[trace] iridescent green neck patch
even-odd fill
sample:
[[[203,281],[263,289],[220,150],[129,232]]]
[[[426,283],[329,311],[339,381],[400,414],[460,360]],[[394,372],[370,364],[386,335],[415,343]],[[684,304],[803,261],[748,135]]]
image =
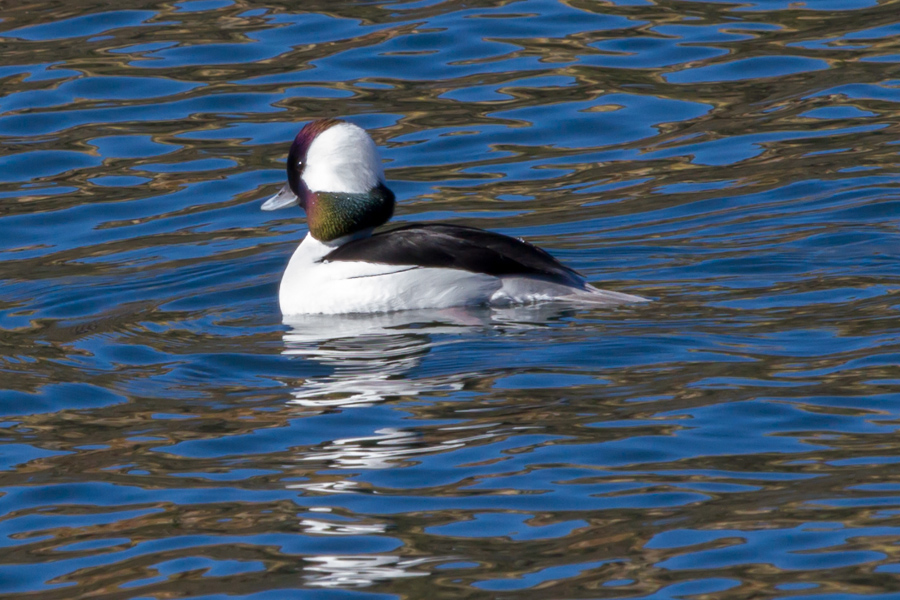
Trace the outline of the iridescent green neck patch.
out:
[[[305,207],[310,233],[319,241],[329,241],[367,229],[377,227],[389,221],[393,214],[395,199],[393,192],[384,185],[384,183],[366,193],[309,192],[306,198]]]

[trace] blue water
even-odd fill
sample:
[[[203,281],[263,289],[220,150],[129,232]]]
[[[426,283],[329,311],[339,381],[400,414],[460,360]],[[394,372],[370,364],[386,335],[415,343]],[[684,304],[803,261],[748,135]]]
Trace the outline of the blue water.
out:
[[[0,576],[1,598],[199,599],[628,598],[900,598],[900,230],[900,3],[871,0],[396,2],[260,3],[204,0],[174,3],[9,3],[0,8]],[[341,116],[369,129],[382,151],[401,221],[444,221],[493,229],[537,243],[602,287],[654,298],[652,304],[593,310],[552,305],[283,320],[276,304],[279,276],[306,227],[300,211],[260,212],[260,202],[281,187],[288,144],[303,122]]]

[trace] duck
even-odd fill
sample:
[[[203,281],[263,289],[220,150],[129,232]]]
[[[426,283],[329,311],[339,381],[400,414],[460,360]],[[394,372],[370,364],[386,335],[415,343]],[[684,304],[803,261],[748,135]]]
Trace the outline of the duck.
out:
[[[307,215],[308,232],[290,258],[279,287],[279,303],[282,315],[373,313],[483,305],[492,306],[558,301],[606,306],[647,301],[639,296],[594,288],[581,274],[561,263],[547,252],[523,240],[473,227],[439,223],[412,223],[380,230],[393,216],[396,197],[386,183],[381,157],[373,140],[363,128],[342,119],[325,118],[308,122],[297,134],[289,150],[286,167],[287,182],[281,190],[262,204],[261,209],[268,211],[299,205]]]

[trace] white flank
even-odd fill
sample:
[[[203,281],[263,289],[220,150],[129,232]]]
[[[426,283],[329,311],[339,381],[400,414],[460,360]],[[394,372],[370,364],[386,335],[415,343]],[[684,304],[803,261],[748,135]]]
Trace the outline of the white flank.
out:
[[[348,193],[366,193],[384,181],[382,162],[376,146],[365,130],[351,123],[343,122],[332,126],[315,137],[308,150],[302,177],[310,191]]]
[[[598,289],[587,283],[583,289],[536,279],[518,276],[503,276],[502,281],[502,287],[490,298],[491,304],[516,304],[558,300],[577,303],[608,306],[629,303],[635,303],[648,302],[645,298],[624,293]]]
[[[451,269],[426,268],[345,261],[317,262],[338,244],[326,244],[308,235],[293,254],[282,280],[279,295],[283,315],[369,313],[426,308],[438,308],[487,303],[493,293],[502,286],[498,278]]]
[[[496,304],[502,305],[528,303],[557,299],[569,301],[606,305],[645,301],[640,297],[594,289],[590,285],[583,289],[522,277],[498,277],[455,269],[376,264],[358,261],[318,262],[336,247],[346,242],[347,237],[326,244],[308,234],[293,255],[282,279],[279,296],[281,310],[284,315],[370,313],[420,309],[440,309],[460,306]]]

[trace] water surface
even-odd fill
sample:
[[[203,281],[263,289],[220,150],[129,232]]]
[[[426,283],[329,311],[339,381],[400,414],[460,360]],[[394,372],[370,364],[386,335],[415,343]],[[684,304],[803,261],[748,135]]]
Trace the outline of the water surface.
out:
[[[25,3],[0,9],[0,469],[0,597],[33,599],[532,598],[900,598],[900,379],[898,146],[900,142],[900,2],[868,0],[690,2],[682,0],[267,3],[208,0],[163,4],[133,0],[117,3]],[[282,185],[287,145],[304,121],[342,116],[370,130],[383,153],[401,221],[444,221],[501,231],[541,245],[599,286],[654,298],[653,304],[597,310],[553,305],[282,320],[276,301],[279,276],[306,228],[300,211],[261,212],[258,205]]]

